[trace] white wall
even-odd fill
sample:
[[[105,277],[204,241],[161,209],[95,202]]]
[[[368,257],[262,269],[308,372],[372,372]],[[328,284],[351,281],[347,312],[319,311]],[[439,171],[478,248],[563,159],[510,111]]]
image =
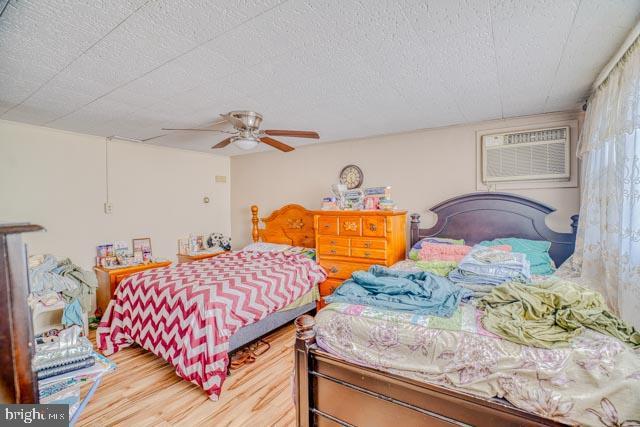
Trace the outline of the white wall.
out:
[[[25,236],[30,253],[50,253],[67,257],[86,268],[94,266],[95,248],[100,243],[150,236],[154,256],[175,260],[178,238],[186,237],[191,233],[220,232],[230,234],[229,202],[229,183],[215,183],[215,175],[229,176],[229,158],[209,154],[130,142],[109,141],[109,188],[113,211],[111,215],[104,214],[105,190],[105,139],[97,137],[4,121],[0,121],[0,222],[29,222],[43,225],[48,231]],[[202,203],[204,195],[211,199],[209,204]]]
[[[255,154],[232,157],[231,164],[232,181],[231,196],[232,234],[235,248],[250,241],[250,204],[259,205],[261,217],[267,216],[271,211],[286,203],[298,203],[309,209],[318,209],[322,197],[330,194],[330,185],[338,181],[339,172],[343,166],[353,163],[360,166],[365,176],[363,187],[391,185],[393,198],[401,209],[424,214],[433,205],[448,198],[476,191],[476,131],[534,125],[565,120],[582,120],[581,113],[557,113],[551,114],[493,121],[341,142],[305,146],[289,153],[272,150]],[[562,188],[556,189],[515,190],[511,191],[549,204],[559,210],[547,218],[548,225],[558,231],[570,231],[570,216],[579,211],[579,188]],[[432,216],[423,215],[423,226],[428,227],[433,221]]]

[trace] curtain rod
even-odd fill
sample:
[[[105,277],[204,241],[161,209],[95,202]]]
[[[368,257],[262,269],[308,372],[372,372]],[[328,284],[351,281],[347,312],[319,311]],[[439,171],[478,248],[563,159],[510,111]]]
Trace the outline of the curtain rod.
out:
[[[640,20],[634,27],[618,50],[605,66],[599,74],[592,87],[592,90],[595,91],[607,78],[614,68],[619,62],[635,41],[640,35]]]

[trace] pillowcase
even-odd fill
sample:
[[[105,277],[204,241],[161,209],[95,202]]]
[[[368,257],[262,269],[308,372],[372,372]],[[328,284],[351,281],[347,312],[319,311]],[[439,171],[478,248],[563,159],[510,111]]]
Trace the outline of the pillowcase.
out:
[[[531,274],[536,275],[549,275],[554,273],[554,264],[548,252],[552,243],[548,241],[514,238],[500,238],[489,241],[484,241],[478,244],[485,246],[510,245],[514,253],[524,253],[531,266]]]
[[[423,243],[432,243],[452,245],[463,245],[465,244],[464,240],[460,239],[441,238],[433,237],[427,237],[420,240],[413,245],[409,253],[409,258],[415,261],[419,260],[419,252],[422,247]]]

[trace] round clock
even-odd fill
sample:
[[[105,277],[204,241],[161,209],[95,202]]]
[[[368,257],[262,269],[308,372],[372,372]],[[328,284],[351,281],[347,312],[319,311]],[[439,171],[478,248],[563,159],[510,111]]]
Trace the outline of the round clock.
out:
[[[340,175],[340,183],[346,185],[348,189],[352,189],[357,188],[361,186],[363,182],[363,172],[358,166],[354,165],[347,165],[341,170]]]

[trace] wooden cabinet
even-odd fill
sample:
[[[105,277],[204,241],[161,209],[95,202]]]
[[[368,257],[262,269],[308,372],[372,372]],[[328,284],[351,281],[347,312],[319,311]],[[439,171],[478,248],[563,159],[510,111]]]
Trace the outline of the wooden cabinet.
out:
[[[97,308],[104,314],[109,303],[115,293],[117,286],[122,280],[131,275],[138,272],[155,268],[170,266],[171,261],[164,261],[119,268],[110,268],[94,267],[98,281],[98,287],[96,295]]]
[[[324,297],[331,294],[345,280],[349,278],[354,271],[367,269],[374,264],[389,266],[405,258],[406,252],[406,211],[314,211],[314,220],[316,236],[317,261],[324,267],[328,274],[328,279],[319,286],[321,299],[318,303],[318,309],[324,306]]]
[[[177,256],[179,264],[189,262],[215,257],[222,254],[226,253],[228,251],[216,251],[218,252],[213,252],[194,254],[182,254],[178,253]]]

